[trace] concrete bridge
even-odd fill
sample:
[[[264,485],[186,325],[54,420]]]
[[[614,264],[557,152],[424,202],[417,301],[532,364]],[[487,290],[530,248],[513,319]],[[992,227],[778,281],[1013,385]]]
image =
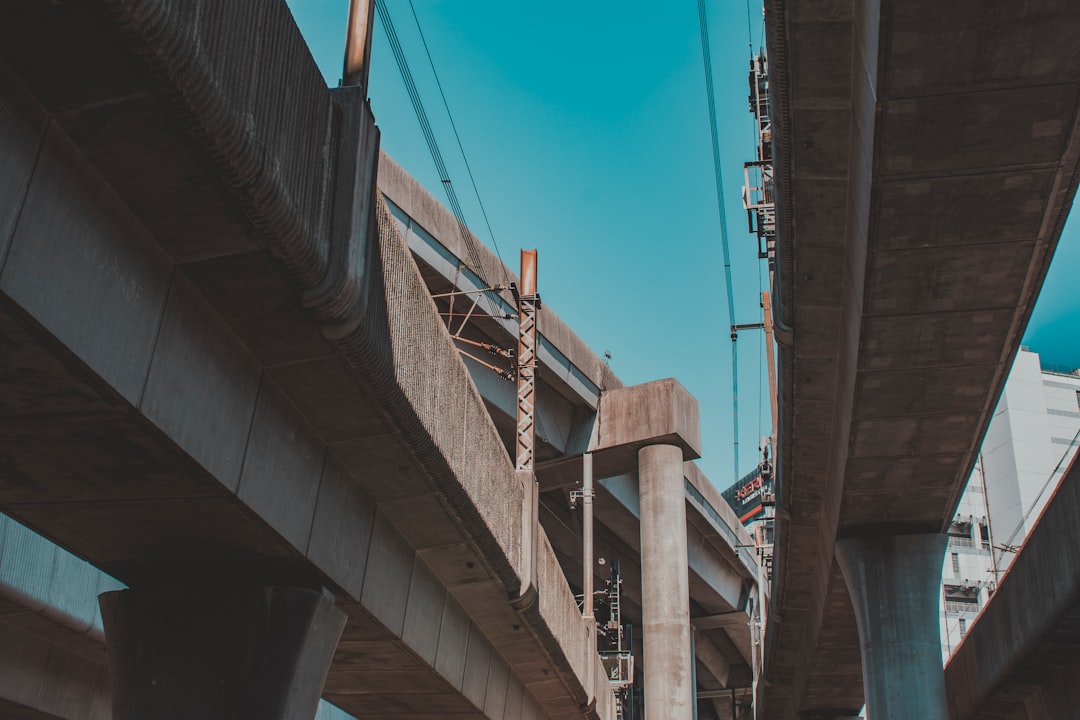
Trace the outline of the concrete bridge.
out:
[[[1073,48],[1080,12],[1066,1],[988,9],[973,4],[772,2],[767,7],[780,223],[774,305],[780,347],[779,496],[774,588],[761,588],[748,538],[693,462],[700,448],[695,401],[672,379],[627,388],[553,313],[541,309],[539,439],[535,472],[516,472],[506,450],[513,443],[512,387],[460,355],[432,295],[478,288],[509,273],[488,253],[470,248],[452,216],[378,151],[378,133],[362,89],[327,90],[283,1],[109,0],[68,4],[17,0],[0,12],[0,508],[7,516],[0,566],[0,712],[6,717],[78,719],[182,714],[311,717],[320,696],[354,717],[614,718],[615,700],[576,598],[584,572],[581,528],[566,502],[589,452],[596,474],[597,553],[621,560],[626,620],[641,628],[638,678],[651,717],[703,716],[725,718],[753,693],[759,718],[846,717],[867,702],[874,717],[979,717],[1005,698],[1010,712],[1050,716],[1067,695],[1075,653],[1051,641],[1075,613],[1073,585],[1042,597],[1038,621],[1017,627],[1011,618],[1027,600],[1007,582],[946,674],[939,667],[935,603],[944,529],[966,478],[1076,190],[1079,60]],[[511,296],[489,293],[463,337],[507,343],[514,329],[498,315]],[[1051,648],[1048,686],[1018,675],[1038,647]],[[978,653],[1018,629],[1025,640],[988,666]],[[763,600],[770,609],[761,657],[751,628]],[[1044,518],[1069,516],[1065,486]],[[1022,553],[1013,572],[1038,573]],[[92,598],[105,590],[103,627]]]
[[[19,522],[4,525],[3,616],[2,712],[13,717],[312,716],[319,696],[356,717],[614,718],[615,702],[589,626],[574,600],[582,572],[580,531],[564,502],[585,451],[596,460],[597,551],[620,561],[625,583],[625,619],[644,628],[637,675],[649,703],[689,710],[696,687],[708,699],[752,685],[751,615],[758,608],[757,567],[742,528],[692,462],[700,448],[695,400],[671,379],[628,389],[552,314],[542,310],[538,472],[516,472],[508,456],[506,384],[462,363],[430,294],[469,281],[445,270],[492,257],[467,258],[442,209],[387,159],[378,170],[378,132],[361,89],[327,90],[283,1],[237,3],[110,0],[75,4],[9,3],[0,13],[0,400],[0,510]],[[701,717],[728,713],[727,696],[699,707]],[[507,329],[491,318],[477,321],[476,331],[496,337]],[[103,590],[103,630],[89,599]]]
[[[599,493],[596,507],[598,555],[619,559],[624,579],[624,616],[637,627],[642,621],[643,596],[650,590],[643,586],[640,558],[643,550],[636,441],[624,442],[624,438],[672,437],[668,429],[627,428],[627,419],[645,420],[625,406],[638,390],[626,388],[554,313],[543,307],[540,322],[540,398],[538,413],[538,476],[542,525],[571,584],[578,592],[582,575],[579,520],[567,509],[570,488],[581,481],[581,454],[590,449]],[[748,704],[753,673],[750,622],[757,602],[756,589],[759,570],[751,539],[714,487],[690,461],[683,468],[687,525],[690,619],[695,629],[698,686],[706,695],[735,687],[739,702]],[[468,248],[453,216],[388,157],[383,156],[379,170],[379,185],[433,295],[479,287],[480,281],[461,269],[467,258],[492,281],[517,279],[477,240]],[[506,446],[512,446],[515,423],[514,386],[479,364],[466,362]],[[516,322],[498,316],[512,308],[509,296],[482,302],[464,334],[471,339],[511,346],[516,336]],[[726,696],[714,704],[720,717],[730,715],[730,698]],[[663,407],[664,383],[659,383],[652,407]],[[604,567],[594,567],[597,584],[603,580]]]
[[[1080,26],[1080,8],[1074,3],[1005,4],[775,0],[766,4],[779,226],[774,306],[781,345],[776,571],[758,702],[760,718],[854,716],[865,702],[873,718],[946,718],[946,687],[937,646],[937,603],[944,533],[972,466],[1075,194],[1080,146],[1077,135],[1080,64],[1073,39]]]

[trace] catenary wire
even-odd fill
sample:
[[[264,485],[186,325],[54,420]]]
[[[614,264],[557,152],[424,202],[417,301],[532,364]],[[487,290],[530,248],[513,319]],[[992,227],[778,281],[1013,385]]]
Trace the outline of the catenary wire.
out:
[[[468,267],[484,284],[488,284],[482,267],[474,240],[464,221],[463,213],[425,109],[416,86],[414,78],[405,56],[395,27],[383,0],[377,0],[376,9],[385,31],[393,55],[397,64],[429,150],[432,157],[459,229],[474,265]]]
[[[409,0],[409,4],[419,35],[448,118],[479,207],[481,213],[495,252],[500,262],[504,283],[509,285],[509,278],[491,225],[479,192],[475,178],[465,152],[464,147],[455,123],[442,85],[423,31],[413,2]]]
[[[717,201],[720,223],[729,323],[734,334],[735,319],[729,241],[724,197],[715,96],[706,11],[704,0],[698,0],[698,15],[710,125],[711,142]],[[732,342],[732,355],[734,462],[734,476],[737,481],[739,474],[738,399],[738,359],[736,334]]]

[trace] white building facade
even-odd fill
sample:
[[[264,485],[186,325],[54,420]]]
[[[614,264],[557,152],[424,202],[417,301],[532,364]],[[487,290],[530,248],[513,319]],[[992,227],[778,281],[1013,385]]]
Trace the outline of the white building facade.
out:
[[[960,502],[952,524],[942,573],[941,634],[943,657],[947,658],[960,642],[983,605],[987,602],[1075,455],[1080,444],[1080,370],[1043,369],[1037,354],[1023,348],[1018,354],[983,442],[981,454]]]

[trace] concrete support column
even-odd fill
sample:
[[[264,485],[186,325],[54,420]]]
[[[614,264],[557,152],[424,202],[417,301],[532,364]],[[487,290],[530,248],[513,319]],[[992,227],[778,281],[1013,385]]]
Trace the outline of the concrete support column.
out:
[[[647,720],[691,720],[693,707],[691,632],[689,613],[688,562],[682,448],[672,445],[650,445],[639,450],[640,520],[643,589],[644,693]]]
[[[289,587],[194,587],[177,585],[104,593],[99,598],[105,629],[113,696],[113,720],[311,720],[314,716],[333,654],[346,619],[329,598],[313,590]]]
[[[860,638],[867,715],[874,720],[948,720],[943,666],[940,647],[939,612],[941,569],[947,537],[941,534],[919,534],[845,538],[837,542],[836,554],[854,605]]]

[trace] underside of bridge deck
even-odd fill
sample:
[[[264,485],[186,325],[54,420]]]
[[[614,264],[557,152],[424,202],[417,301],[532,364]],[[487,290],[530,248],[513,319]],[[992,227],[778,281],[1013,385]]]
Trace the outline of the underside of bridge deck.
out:
[[[1080,96],[1079,7],[1068,1],[1016,4],[814,0],[775,0],[765,3],[777,170],[778,252],[774,307],[782,343],[779,362],[781,398],[778,527],[774,592],[759,705],[763,719],[853,714],[864,704],[859,639],[848,590],[833,554],[837,538],[941,532],[949,522],[1012,361],[1075,193],[1080,152],[1077,107]]]
[[[0,509],[136,588],[172,583],[289,586],[329,593],[348,620],[330,669],[327,693],[353,711],[389,715],[609,717],[614,708],[598,657],[586,648],[583,621],[546,539],[528,559],[521,553],[524,487],[533,480],[517,475],[387,210],[377,211],[374,177],[378,139],[365,98],[350,88],[328,91],[284,3],[118,1],[78,3],[11,2],[0,11],[0,145],[5,162],[0,167],[0,399]]]

